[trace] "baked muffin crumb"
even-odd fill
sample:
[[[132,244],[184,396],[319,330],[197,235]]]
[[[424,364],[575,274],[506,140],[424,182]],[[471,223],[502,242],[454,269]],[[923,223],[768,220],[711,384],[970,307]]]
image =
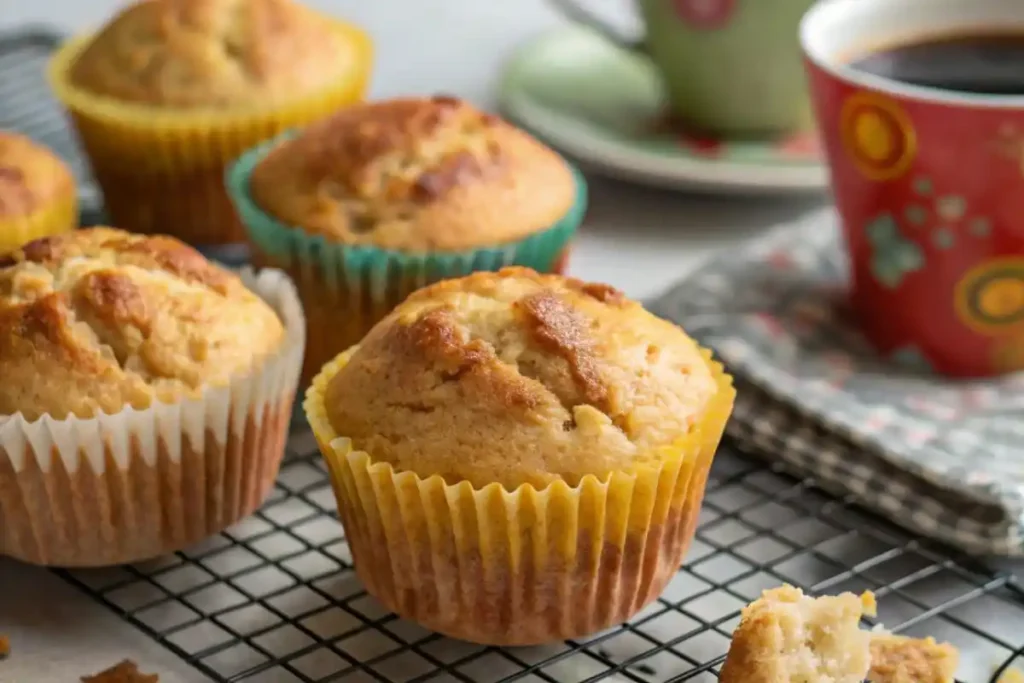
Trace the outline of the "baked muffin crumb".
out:
[[[102,672],[89,676],[84,676],[79,679],[84,683],[159,683],[159,676],[154,674],[142,674],[139,670],[137,664],[133,661],[127,659]]]
[[[719,678],[722,683],[863,683],[871,665],[870,632],[860,629],[861,616],[875,614],[875,598],[869,591],[859,596],[850,593],[814,598],[804,595],[800,589],[785,585],[778,588],[764,591],[761,597],[743,609],[741,621],[734,634]]]
[[[1024,683],[1024,671],[1018,668],[1011,668],[1006,671],[1002,675],[997,683]]]
[[[956,648],[947,643],[938,643],[931,637],[919,639],[890,634],[872,634],[871,645],[871,668],[866,679],[871,683],[953,683],[956,670],[959,663],[959,654]]]
[[[337,433],[351,437],[355,447],[402,470],[485,486],[496,481],[510,490],[527,483],[540,487],[561,480],[575,486],[587,473],[602,477],[613,471],[633,471],[659,457],[659,450],[690,430],[718,389],[705,355],[680,328],[652,315],[610,287],[536,273],[526,268],[509,268],[496,273],[479,273],[433,285],[414,293],[371,331],[325,388],[326,415]]]

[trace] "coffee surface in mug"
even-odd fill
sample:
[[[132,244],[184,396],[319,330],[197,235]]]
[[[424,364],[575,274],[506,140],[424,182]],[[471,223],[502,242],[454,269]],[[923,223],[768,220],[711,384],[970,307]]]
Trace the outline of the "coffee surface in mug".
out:
[[[954,35],[925,37],[878,49],[850,60],[850,66],[858,70],[908,84],[976,94],[1003,95],[1024,95],[1024,30],[1017,32],[977,32]]]

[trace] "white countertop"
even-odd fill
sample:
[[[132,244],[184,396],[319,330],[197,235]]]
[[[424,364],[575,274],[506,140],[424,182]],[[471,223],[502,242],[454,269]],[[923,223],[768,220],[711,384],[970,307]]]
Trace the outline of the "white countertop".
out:
[[[813,207],[815,202],[719,200],[674,194],[592,178],[592,208],[572,256],[571,272],[579,277],[612,283],[638,299],[658,293],[709,254],[757,234],[770,224],[793,219]],[[493,98],[494,74],[511,49],[522,40],[560,22],[541,0],[486,2],[478,0],[376,0],[372,2],[320,0],[312,4],[350,18],[369,28],[378,43],[378,66],[373,96],[446,91],[489,105]],[[162,674],[162,683],[194,682],[203,679],[171,654],[47,571],[0,560],[0,633],[11,636],[14,654],[0,665],[0,683],[75,682],[80,675],[104,668],[127,656],[145,663],[145,669]],[[26,22],[52,23],[70,31],[102,21],[116,3],[106,0],[33,0],[0,0],[0,30]],[[627,2],[593,3],[621,13]]]

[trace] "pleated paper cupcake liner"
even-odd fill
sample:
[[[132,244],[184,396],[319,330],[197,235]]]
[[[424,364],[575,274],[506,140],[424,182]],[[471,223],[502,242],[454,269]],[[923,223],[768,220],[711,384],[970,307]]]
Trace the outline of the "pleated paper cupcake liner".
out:
[[[259,146],[246,154],[228,171],[227,182],[229,191],[248,234],[254,263],[283,269],[296,281],[307,314],[308,346],[303,380],[308,381],[324,364],[348,347],[359,342],[370,329],[415,290],[440,280],[464,276],[476,271],[496,271],[511,265],[527,266],[539,272],[557,272],[565,267],[570,242],[582,221],[587,206],[587,187],[583,176],[575,168],[576,198],[568,213],[551,227],[516,242],[460,252],[406,253],[363,245],[343,245],[284,224],[260,209],[249,194],[249,181],[253,170],[276,142]]]
[[[353,61],[357,65],[347,77],[339,79],[330,89],[282,106],[249,112],[177,112],[150,106],[123,103],[90,94],[69,84],[68,74],[75,59],[88,42],[88,36],[69,41],[52,59],[48,74],[51,87],[67,109],[102,192],[112,224],[134,232],[170,234],[196,245],[211,245],[244,241],[244,233],[223,186],[224,168],[246,150],[285,131],[324,118],[347,105],[361,100],[368,86],[372,49],[369,37],[355,27],[338,23],[335,28],[353,44]]]
[[[25,216],[0,216],[0,253],[12,250],[29,241],[42,237],[69,232],[78,226],[78,213],[77,196],[72,188],[63,196],[51,201],[46,205]]]
[[[326,365],[308,390],[304,407],[327,465],[357,572],[369,592],[391,610],[442,634],[479,643],[510,646],[535,644],[585,636],[628,619],[657,597],[678,569],[694,534],[709,470],[735,397],[730,377],[706,353],[719,389],[691,430],[633,472],[613,472],[603,480],[589,474],[575,487],[561,481],[540,489],[525,484],[510,492],[496,483],[476,490],[467,482],[451,483],[438,476],[423,478],[410,471],[396,472],[389,463],[377,462],[331,428],[324,403],[325,387],[354,351],[350,350]]]
[[[265,270],[256,275],[247,269],[240,273],[246,285],[276,310],[286,328],[286,338],[280,350],[238,376],[227,386],[206,388],[200,396],[171,404],[159,403],[145,409],[130,408],[92,418],[56,419],[46,416],[31,422],[19,414],[0,417],[0,554],[35,564],[68,567],[103,566],[140,561],[182,549],[226,528],[253,512],[269,493],[283,457],[293,399],[296,392],[304,345],[304,315],[292,282],[279,271]]]

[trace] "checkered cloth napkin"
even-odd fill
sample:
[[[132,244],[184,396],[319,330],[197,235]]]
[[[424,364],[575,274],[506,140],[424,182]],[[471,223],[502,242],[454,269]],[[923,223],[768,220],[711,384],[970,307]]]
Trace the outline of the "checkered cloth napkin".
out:
[[[762,238],[710,262],[654,302],[651,310],[682,325],[690,334],[715,350],[738,380],[739,395],[728,433],[746,450],[778,461],[799,475],[814,477],[823,487],[841,495],[852,494],[859,503],[920,534],[984,555],[1024,555],[1024,373],[997,380],[951,382],[931,374],[913,358],[882,358],[869,347],[850,320],[845,306],[847,270],[834,213],[830,210],[773,230]]]

